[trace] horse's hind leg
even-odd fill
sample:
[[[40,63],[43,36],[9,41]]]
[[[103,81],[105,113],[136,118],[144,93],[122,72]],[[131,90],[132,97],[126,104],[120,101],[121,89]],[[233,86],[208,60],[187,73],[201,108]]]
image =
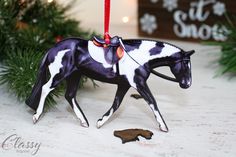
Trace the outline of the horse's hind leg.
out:
[[[45,84],[42,87],[41,95],[39,104],[37,108],[36,112],[33,116],[33,122],[36,123],[39,119],[43,111],[45,100],[48,94],[64,79],[70,74],[73,67],[70,68],[72,69],[67,69],[61,70],[61,68],[65,68],[67,67],[63,67],[62,62],[64,56],[66,52],[71,51],[68,49],[57,52],[59,53],[55,56],[55,60],[48,66],[50,74],[51,75],[49,81]]]
[[[67,75],[68,77],[68,74],[66,75],[59,73],[58,74],[51,76],[49,80],[46,84],[42,86],[42,90],[40,100],[39,105],[37,109],[35,114],[33,116],[33,123],[36,123],[39,119],[43,111],[44,107],[44,105],[47,95],[58,86],[58,84],[62,82],[66,77]]]
[[[143,83],[138,83],[137,85],[137,89],[141,96],[146,100],[153,112],[157,121],[159,124],[160,130],[164,132],[168,132],[168,128],[159,110],[157,106],[157,104],[153,96],[146,83],[141,81]]]
[[[130,87],[130,85],[128,84],[126,85],[118,85],[118,89],[117,90],[116,95],[111,108],[104,114],[102,118],[97,121],[97,128],[100,128],[103,124],[104,126],[104,123],[108,121],[108,120],[119,107],[125,95]]]
[[[77,102],[76,97],[77,90],[81,76],[80,72],[79,71],[75,71],[66,79],[67,83],[67,87],[65,97],[71,106],[74,111],[76,115],[79,119],[83,127],[89,127],[89,125],[88,121],[83,112],[79,106]]]
[[[53,88],[51,88],[51,86],[53,78],[51,77],[49,81],[44,85],[42,87],[41,95],[38,107],[35,114],[33,116],[33,123],[36,123],[40,117],[41,113],[42,114],[44,106],[45,100],[47,96],[50,92],[51,90],[52,92]]]

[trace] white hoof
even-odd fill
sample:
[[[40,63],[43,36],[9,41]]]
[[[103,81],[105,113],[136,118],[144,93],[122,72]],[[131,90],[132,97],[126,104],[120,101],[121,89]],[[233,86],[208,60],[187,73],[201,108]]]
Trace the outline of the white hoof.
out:
[[[89,127],[89,124],[86,122],[81,122],[81,126],[87,128]]]
[[[104,123],[100,120],[98,120],[97,123],[96,127],[98,128],[98,129],[102,127]]]
[[[166,132],[167,134],[168,130],[168,127],[167,126],[163,124],[164,125],[159,125],[159,127],[162,132]]]
[[[34,114],[33,117],[33,123],[36,124],[38,122],[39,118],[40,117],[36,114]]]

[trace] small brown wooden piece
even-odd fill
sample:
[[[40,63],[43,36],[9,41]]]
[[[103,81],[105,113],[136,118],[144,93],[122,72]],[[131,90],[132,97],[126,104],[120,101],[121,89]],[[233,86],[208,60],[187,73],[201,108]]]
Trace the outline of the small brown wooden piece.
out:
[[[119,137],[122,141],[123,144],[127,142],[137,141],[135,140],[139,141],[138,135],[139,136],[141,136],[149,140],[149,138],[150,140],[153,134],[152,132],[148,130],[138,129],[124,129],[126,130],[122,130],[114,131],[114,136]]]
[[[142,99],[143,97],[141,95],[137,94],[131,94],[130,97],[132,97],[136,99]]]

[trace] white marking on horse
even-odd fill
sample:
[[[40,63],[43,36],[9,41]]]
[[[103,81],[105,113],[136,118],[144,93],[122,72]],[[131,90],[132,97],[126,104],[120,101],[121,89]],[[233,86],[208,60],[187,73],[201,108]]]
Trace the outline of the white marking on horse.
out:
[[[188,68],[191,69],[191,64],[192,63],[188,62]]]
[[[117,64],[113,65],[113,72],[116,73],[117,72],[117,68],[116,65]]]
[[[155,47],[156,47],[156,42],[152,41],[142,41],[142,43],[140,45],[139,49],[134,49],[134,50],[129,52],[129,55],[136,61],[141,65],[143,65],[148,62],[148,61],[156,58],[160,58],[170,56],[175,53],[179,52],[181,50],[171,45],[164,43],[164,46],[162,50],[159,54],[154,55],[150,55],[149,49],[150,50]]]
[[[166,127],[165,123],[164,123],[162,118],[161,117],[160,113],[156,110],[153,104],[150,104],[150,106],[154,114],[156,119],[160,126],[161,130],[165,131],[169,131],[168,130]]]
[[[156,55],[157,58],[159,58],[173,55],[174,54],[181,51],[180,49],[172,45],[171,45],[164,43],[164,48],[163,48],[161,53]]]
[[[49,70],[51,76],[49,80],[46,84],[42,86],[42,90],[40,100],[39,105],[36,111],[36,114],[33,115],[33,121],[35,124],[38,120],[43,111],[44,105],[45,100],[47,96],[50,92],[51,90],[52,92],[53,88],[50,88],[53,80],[54,76],[60,72],[60,68],[63,67],[62,63],[62,59],[64,56],[66,52],[70,51],[70,49],[66,49],[66,50],[59,51],[55,57],[54,62],[53,62],[48,66]]]
[[[191,84],[191,79],[192,78],[188,79],[188,83],[187,83],[189,87]],[[188,65],[189,70],[191,70],[191,64],[189,60]],[[191,74],[190,75],[191,77]]]
[[[88,125],[85,119],[84,118],[83,114],[81,112],[78,108],[76,104],[74,97],[72,100],[73,108],[74,111],[76,115],[81,122],[81,125],[84,127],[88,127]]]
[[[134,81],[135,72],[135,68],[136,70],[140,65],[135,62],[132,58],[129,57],[127,53],[124,53],[124,55],[119,62],[118,67],[119,65],[119,69],[120,75],[124,75],[126,76],[128,80],[130,85],[136,89],[136,85]]]
[[[95,45],[94,44],[92,41],[89,41],[88,44],[88,50],[91,57],[96,61],[100,63],[102,63],[102,65],[106,68],[111,68],[112,66],[112,64],[108,64],[106,60],[104,55],[104,51],[102,47],[99,47]]]
[[[98,120],[97,124],[97,128],[99,128],[103,125],[104,125],[105,122],[111,117],[113,113],[113,109],[111,109],[109,115],[107,116],[105,116],[101,119],[103,120]]]

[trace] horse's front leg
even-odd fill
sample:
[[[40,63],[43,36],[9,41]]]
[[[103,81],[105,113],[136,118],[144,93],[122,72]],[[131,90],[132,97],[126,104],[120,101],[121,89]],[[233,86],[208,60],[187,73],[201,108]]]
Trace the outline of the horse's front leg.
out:
[[[157,106],[157,104],[154,97],[153,96],[148,86],[145,81],[141,81],[141,79],[139,83],[137,83],[137,90],[140,94],[145,100],[149,105],[153,112],[157,121],[159,124],[160,130],[164,132],[168,132],[168,128],[159,110]]]
[[[126,85],[118,85],[118,88],[116,93],[115,98],[111,107],[102,117],[102,118],[97,121],[97,128],[99,128],[107,122],[108,120],[119,107],[125,95],[130,87],[130,85],[128,84],[124,84]]]

